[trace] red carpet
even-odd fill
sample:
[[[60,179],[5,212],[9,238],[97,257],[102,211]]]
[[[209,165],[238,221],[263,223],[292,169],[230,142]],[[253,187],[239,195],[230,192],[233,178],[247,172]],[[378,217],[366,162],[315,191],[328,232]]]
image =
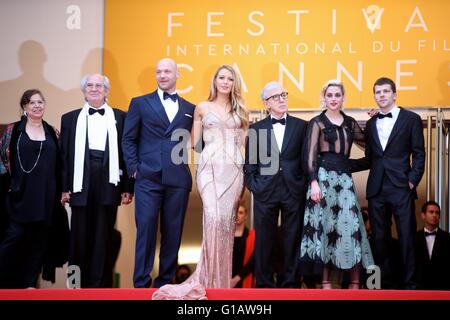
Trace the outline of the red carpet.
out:
[[[394,290],[347,290],[335,289],[331,290],[311,289],[207,289],[207,295],[209,300],[450,300],[450,291],[426,291]],[[4,289],[0,291],[0,300],[150,300],[152,294],[155,289],[42,289],[30,290],[20,289],[14,290]]]

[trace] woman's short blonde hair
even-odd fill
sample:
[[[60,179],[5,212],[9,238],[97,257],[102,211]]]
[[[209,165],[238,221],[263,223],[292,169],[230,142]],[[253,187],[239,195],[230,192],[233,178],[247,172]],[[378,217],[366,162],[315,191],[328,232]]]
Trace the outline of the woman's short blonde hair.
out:
[[[327,91],[329,87],[338,87],[341,89],[343,97],[344,95],[345,97],[345,89],[343,83],[339,81],[336,79],[331,79],[333,80],[328,80],[323,86],[321,90],[320,103],[321,108],[324,109],[326,108],[325,97],[326,91]],[[343,110],[343,105],[342,108]]]

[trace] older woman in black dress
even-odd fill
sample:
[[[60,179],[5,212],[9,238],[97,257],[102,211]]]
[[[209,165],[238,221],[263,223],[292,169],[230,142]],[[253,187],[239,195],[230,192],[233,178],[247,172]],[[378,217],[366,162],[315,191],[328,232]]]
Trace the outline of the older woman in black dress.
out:
[[[58,200],[57,195],[60,171],[59,162],[58,141],[55,129],[43,120],[45,105],[45,100],[41,92],[36,89],[31,89],[24,92],[20,102],[23,113],[21,120],[8,125],[0,141],[0,174],[9,176],[10,183],[5,200],[8,218],[6,233],[0,244],[0,287],[32,288],[36,287],[39,274],[42,268],[50,244],[48,241],[51,230],[52,222],[65,218],[61,216],[55,217],[56,213],[62,215],[57,206]]]

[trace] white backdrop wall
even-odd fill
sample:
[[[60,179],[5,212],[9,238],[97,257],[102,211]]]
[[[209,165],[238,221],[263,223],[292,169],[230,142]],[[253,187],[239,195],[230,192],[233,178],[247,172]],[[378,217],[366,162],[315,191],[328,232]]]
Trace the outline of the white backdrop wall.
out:
[[[17,121],[19,113],[19,100],[24,90],[31,88],[38,88],[42,91],[47,101],[47,107],[45,117],[47,121],[59,128],[60,115],[83,104],[83,97],[79,88],[79,80],[85,73],[100,72],[102,68],[104,6],[102,0],[1,0],[0,5],[0,93],[1,99],[0,122],[5,123]]]
[[[42,91],[47,103],[44,119],[59,129],[61,115],[66,112],[79,107],[84,103],[82,94],[79,88],[79,81],[84,74],[89,73],[101,72],[102,64],[104,5],[102,0],[1,0],[0,5],[0,123],[4,124],[17,121],[20,115],[19,101],[22,94],[26,89],[37,88]],[[41,287],[65,287],[65,269],[58,269],[57,282],[53,286],[48,282],[41,282]]]

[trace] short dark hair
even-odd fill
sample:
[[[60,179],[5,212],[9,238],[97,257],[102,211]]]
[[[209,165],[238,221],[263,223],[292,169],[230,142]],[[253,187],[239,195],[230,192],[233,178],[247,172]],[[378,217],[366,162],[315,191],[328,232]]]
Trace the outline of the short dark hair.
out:
[[[375,94],[375,86],[385,85],[386,84],[390,85],[393,92],[394,93],[396,93],[396,87],[395,82],[391,79],[386,77],[382,77],[378,79],[377,79],[374,84],[373,87],[373,91]]]
[[[433,205],[438,207],[439,209],[439,215],[441,210],[441,209],[439,204],[436,202],[432,200],[430,200],[426,202],[422,205],[421,212],[425,214],[427,210],[427,208],[429,205]]]
[[[43,95],[40,90],[36,89],[27,89],[23,94],[20,101],[20,105],[22,109],[23,110],[26,104],[27,104],[30,102],[31,98],[33,95],[38,94],[40,95],[43,101],[45,101],[45,99]]]

